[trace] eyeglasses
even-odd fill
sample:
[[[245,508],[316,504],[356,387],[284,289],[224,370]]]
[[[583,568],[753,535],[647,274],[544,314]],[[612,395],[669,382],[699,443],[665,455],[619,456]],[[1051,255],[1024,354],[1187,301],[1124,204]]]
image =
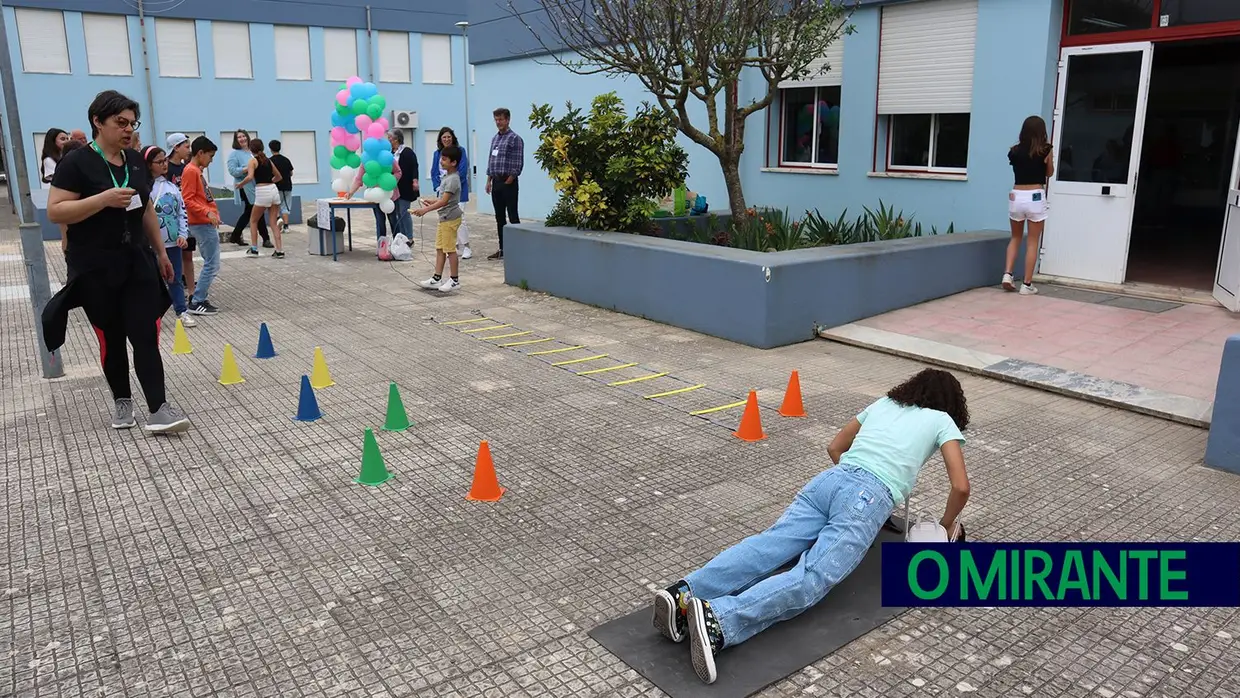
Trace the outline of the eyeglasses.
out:
[[[118,127],[122,130],[136,130],[140,128],[141,122],[140,120],[128,121],[130,120],[119,117],[116,117],[115,122]]]
[[[163,164],[167,162],[167,158],[159,158],[152,161],[152,164],[156,165]]]

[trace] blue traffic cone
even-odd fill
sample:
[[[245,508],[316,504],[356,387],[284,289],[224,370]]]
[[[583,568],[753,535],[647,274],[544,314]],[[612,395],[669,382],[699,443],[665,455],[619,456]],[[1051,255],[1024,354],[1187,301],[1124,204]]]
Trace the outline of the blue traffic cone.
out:
[[[301,390],[298,409],[298,413],[294,418],[295,421],[315,421],[322,417],[317,400],[308,376],[303,375],[301,383]]]
[[[277,355],[273,345],[268,327],[266,323],[262,323],[260,330],[260,334],[257,351],[255,358],[263,359],[272,358]]]

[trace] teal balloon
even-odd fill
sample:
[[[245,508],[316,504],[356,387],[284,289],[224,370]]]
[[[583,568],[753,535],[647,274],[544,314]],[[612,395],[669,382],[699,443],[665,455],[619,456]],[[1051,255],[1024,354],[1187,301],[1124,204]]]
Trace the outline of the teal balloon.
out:
[[[373,120],[379,119],[383,113],[383,108],[376,104],[370,104],[366,110],[367,115]]]
[[[330,160],[330,164],[332,168],[338,170],[343,168],[347,163],[347,159],[336,156],[333,156]]]
[[[368,104],[365,100],[357,99],[352,102],[352,113],[355,115],[367,114]]]
[[[336,145],[333,151],[333,155],[337,158],[342,160],[348,157],[348,155],[350,152],[348,148],[343,145]]]
[[[355,169],[361,166],[361,162],[360,156],[356,153],[350,153],[348,157],[346,162],[347,166]]]
[[[363,177],[363,184],[368,187],[372,187],[376,186],[379,180],[379,175],[372,173],[367,172]]]
[[[395,190],[397,185],[397,178],[390,172],[385,172],[379,176],[378,186],[382,189],[388,191]]]
[[[370,160],[365,163],[364,168],[366,173],[369,174],[377,175],[381,174],[383,169],[380,163],[376,160]]]

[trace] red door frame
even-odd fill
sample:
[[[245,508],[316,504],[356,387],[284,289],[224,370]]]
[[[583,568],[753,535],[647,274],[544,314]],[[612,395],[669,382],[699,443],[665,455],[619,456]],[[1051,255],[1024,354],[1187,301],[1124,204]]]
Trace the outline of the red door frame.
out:
[[[1144,29],[1068,36],[1069,17],[1073,0],[1064,0],[1061,36],[1061,47],[1068,47],[1144,41],[1169,41],[1240,35],[1240,21],[1232,21],[1170,27],[1158,27],[1158,21],[1163,0],[1154,0],[1150,28]]]

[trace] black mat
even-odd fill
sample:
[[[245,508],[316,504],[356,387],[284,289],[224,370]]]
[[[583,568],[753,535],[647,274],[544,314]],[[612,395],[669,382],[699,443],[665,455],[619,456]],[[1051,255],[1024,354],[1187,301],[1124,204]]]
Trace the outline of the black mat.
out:
[[[677,644],[664,639],[653,626],[653,608],[647,606],[629,615],[595,627],[589,635],[672,698],[743,698],[787,677],[903,613],[906,608],[882,608],[881,603],[881,542],[900,542],[904,537],[885,526],[860,566],[817,605],[793,619],[774,625],[738,646],[727,648],[716,658],[718,679],[708,686],[698,678],[692,667],[687,641]],[[902,527],[903,521],[890,522]]]

